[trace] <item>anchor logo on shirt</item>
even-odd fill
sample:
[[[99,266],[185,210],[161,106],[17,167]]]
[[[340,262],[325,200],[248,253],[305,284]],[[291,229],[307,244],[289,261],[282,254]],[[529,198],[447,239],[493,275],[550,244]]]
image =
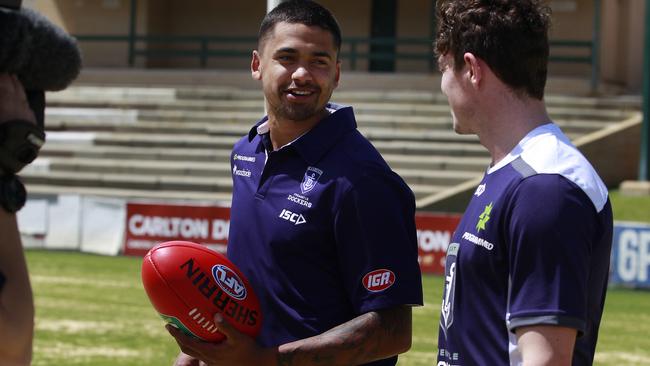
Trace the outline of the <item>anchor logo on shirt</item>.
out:
[[[458,252],[461,246],[457,243],[451,243],[447,250],[445,274],[445,283],[441,308],[441,312],[440,323],[444,332],[446,333],[453,323],[454,317],[454,305],[457,268],[456,268]]]
[[[323,172],[323,171],[315,167],[310,166],[305,173],[301,185],[301,189],[302,195],[312,190],[316,185]]]

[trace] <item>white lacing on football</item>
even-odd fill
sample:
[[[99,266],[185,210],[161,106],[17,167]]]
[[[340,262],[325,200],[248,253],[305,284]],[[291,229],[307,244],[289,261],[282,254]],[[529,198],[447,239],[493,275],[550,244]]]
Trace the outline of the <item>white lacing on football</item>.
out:
[[[202,315],[198,309],[199,308],[193,308],[188,314],[197,324],[208,331],[212,333],[216,333],[218,329],[216,325],[212,322],[207,319],[203,316]]]

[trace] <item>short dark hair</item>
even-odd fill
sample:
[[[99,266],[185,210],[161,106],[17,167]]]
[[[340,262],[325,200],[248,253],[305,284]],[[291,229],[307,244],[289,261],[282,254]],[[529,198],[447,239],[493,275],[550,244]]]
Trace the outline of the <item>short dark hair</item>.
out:
[[[281,3],[269,12],[262,21],[258,35],[258,50],[261,52],[265,41],[270,35],[277,23],[283,22],[297,24],[303,24],[309,26],[317,26],[331,33],[337,52],[341,49],[341,32],[338,24],[332,13],[327,9],[314,1],[308,0],[290,0]]]
[[[549,50],[548,33],[551,11],[538,0],[439,0],[437,4],[437,13],[438,25],[435,49],[438,57],[450,53],[453,57],[455,70],[461,69],[464,64],[464,53],[469,52],[484,60],[495,73],[499,79],[516,91],[524,92],[533,98],[543,99],[547,75]]]

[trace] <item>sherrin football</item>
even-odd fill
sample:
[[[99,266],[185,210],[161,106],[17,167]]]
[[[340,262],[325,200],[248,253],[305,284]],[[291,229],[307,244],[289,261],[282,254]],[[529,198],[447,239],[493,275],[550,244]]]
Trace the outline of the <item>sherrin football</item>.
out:
[[[214,319],[215,313],[220,312],[224,319],[240,331],[252,337],[257,336],[261,328],[262,316],[258,299],[245,277],[225,256],[202,245],[184,241],[171,241],[156,245],[145,255],[142,266],[142,279],[145,290],[153,306],[164,320],[190,335],[209,342],[220,342],[226,337],[218,331]]]

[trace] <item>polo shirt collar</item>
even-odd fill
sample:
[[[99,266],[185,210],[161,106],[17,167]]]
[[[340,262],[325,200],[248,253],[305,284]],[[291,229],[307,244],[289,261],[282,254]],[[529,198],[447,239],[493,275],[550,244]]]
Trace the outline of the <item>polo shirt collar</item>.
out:
[[[343,135],[357,128],[357,126],[352,107],[339,105],[332,103],[328,103],[326,107],[330,110],[331,114],[322,120],[309,131],[291,143],[291,145],[305,161],[312,165],[316,164],[325,153],[334,145],[338,142]],[[249,131],[248,138],[250,143],[257,136],[268,132],[268,128],[263,124],[269,120],[267,115]]]

